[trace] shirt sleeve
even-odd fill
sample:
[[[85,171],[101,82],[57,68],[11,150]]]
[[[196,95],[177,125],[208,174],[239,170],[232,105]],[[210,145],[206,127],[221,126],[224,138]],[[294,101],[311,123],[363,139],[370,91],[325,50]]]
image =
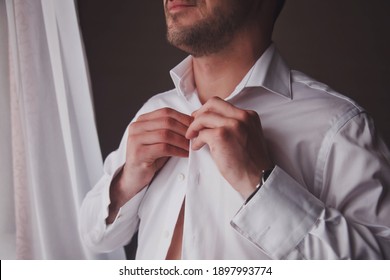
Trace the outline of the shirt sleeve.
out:
[[[276,167],[265,183],[249,202],[241,208],[231,222],[232,226],[242,235],[251,241],[273,259],[390,259],[390,154],[382,140],[376,135],[372,122],[365,114],[361,113],[349,120],[328,139],[332,141],[324,141],[327,145],[323,164],[318,164],[316,173],[321,174],[321,193],[316,197],[309,191],[310,187],[301,185],[279,167]]]
[[[111,153],[104,162],[104,175],[87,195],[84,200],[81,207],[79,222],[80,234],[85,245],[92,251],[101,253],[105,252],[109,252],[114,250],[129,243],[132,237],[137,230],[139,225],[138,209],[146,189],[145,188],[123,206],[120,209],[114,222],[107,226],[105,221],[109,214],[110,197],[109,193],[112,180],[119,172],[123,166],[125,161],[126,151],[127,133],[126,131],[118,150]]]
[[[110,154],[104,161],[103,175],[94,187],[89,191],[84,199],[80,210],[79,225],[79,231],[84,244],[92,251],[99,253],[110,252],[120,247],[127,245],[139,227],[139,222],[138,209],[147,190],[147,186],[124,205],[120,209],[113,223],[109,225],[106,224],[106,219],[109,215],[110,195],[110,189],[111,183],[114,178],[121,170],[126,160],[126,153],[128,134],[127,128],[121,140],[121,141],[118,149]],[[140,115],[157,109],[153,102],[146,102],[138,112],[130,123],[134,122]]]

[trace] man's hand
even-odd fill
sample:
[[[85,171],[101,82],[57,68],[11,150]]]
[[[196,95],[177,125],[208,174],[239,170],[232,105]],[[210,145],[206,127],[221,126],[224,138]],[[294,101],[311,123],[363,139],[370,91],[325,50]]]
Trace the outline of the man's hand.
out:
[[[273,167],[267,151],[260,121],[258,114],[254,111],[244,110],[240,109],[217,97],[214,97],[208,101],[197,111],[192,114],[194,120],[187,130],[186,137],[193,140],[192,145],[192,150],[199,150],[206,144],[209,146],[211,154],[223,177],[246,199],[255,189],[261,178],[261,171]]]
[[[156,172],[162,168],[169,158],[173,156],[180,157],[188,157],[189,149],[189,140],[185,138],[186,132],[193,118],[169,108],[164,108],[140,116],[136,121],[131,124],[128,129],[128,133],[126,157],[126,162],[122,170],[113,181],[110,190],[110,196],[111,200],[109,216],[105,222],[112,223],[115,218],[117,213],[122,206],[142,189],[149,184]]]

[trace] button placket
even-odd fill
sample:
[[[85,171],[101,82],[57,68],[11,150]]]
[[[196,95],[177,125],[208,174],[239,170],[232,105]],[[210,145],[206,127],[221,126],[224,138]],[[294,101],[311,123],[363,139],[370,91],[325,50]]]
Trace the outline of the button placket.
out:
[[[166,239],[168,239],[170,236],[170,232],[167,230],[166,229],[163,233],[163,237]]]

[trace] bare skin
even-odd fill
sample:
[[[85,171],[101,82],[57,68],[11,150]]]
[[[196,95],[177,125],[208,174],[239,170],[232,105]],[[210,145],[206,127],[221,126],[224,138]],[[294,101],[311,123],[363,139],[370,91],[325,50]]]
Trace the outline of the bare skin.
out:
[[[161,109],[142,116],[129,126],[129,131],[126,162],[122,170],[112,182],[110,193],[111,202],[107,224],[113,222],[120,208],[150,182],[157,171],[161,169],[170,157],[187,157],[189,152],[189,140],[192,140],[192,150],[199,150],[205,145],[209,146],[211,155],[221,174],[243,198],[249,197],[260,181],[261,171],[272,167],[273,163],[269,156],[263,135],[260,118],[256,112],[238,108],[225,101],[240,81],[270,44],[273,25],[273,10],[275,6],[275,0],[245,0],[247,5],[251,5],[244,24],[231,35],[221,48],[211,53],[199,51],[203,48],[192,49],[189,45],[182,44],[176,46],[193,55],[193,67],[195,82],[202,107],[190,116],[183,114],[171,109]],[[236,7],[237,0],[163,0],[166,16],[168,34],[174,34],[213,17],[216,9],[228,14]],[[176,225],[167,258],[180,259],[181,255],[184,215],[184,200]]]

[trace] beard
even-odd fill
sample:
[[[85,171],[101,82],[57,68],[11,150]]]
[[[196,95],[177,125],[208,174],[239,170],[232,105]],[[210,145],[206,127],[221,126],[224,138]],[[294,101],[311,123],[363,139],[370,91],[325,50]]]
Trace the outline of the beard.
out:
[[[227,47],[233,38],[237,30],[243,26],[250,12],[250,6],[243,4],[248,1],[236,0],[229,0],[230,4],[229,12],[220,7],[216,7],[212,10],[211,15],[191,26],[183,27],[168,28],[167,33],[167,39],[170,44],[190,54],[195,57],[199,57],[209,55],[220,51]],[[172,22],[177,21],[179,17],[184,15],[167,15],[168,20],[168,16]]]

